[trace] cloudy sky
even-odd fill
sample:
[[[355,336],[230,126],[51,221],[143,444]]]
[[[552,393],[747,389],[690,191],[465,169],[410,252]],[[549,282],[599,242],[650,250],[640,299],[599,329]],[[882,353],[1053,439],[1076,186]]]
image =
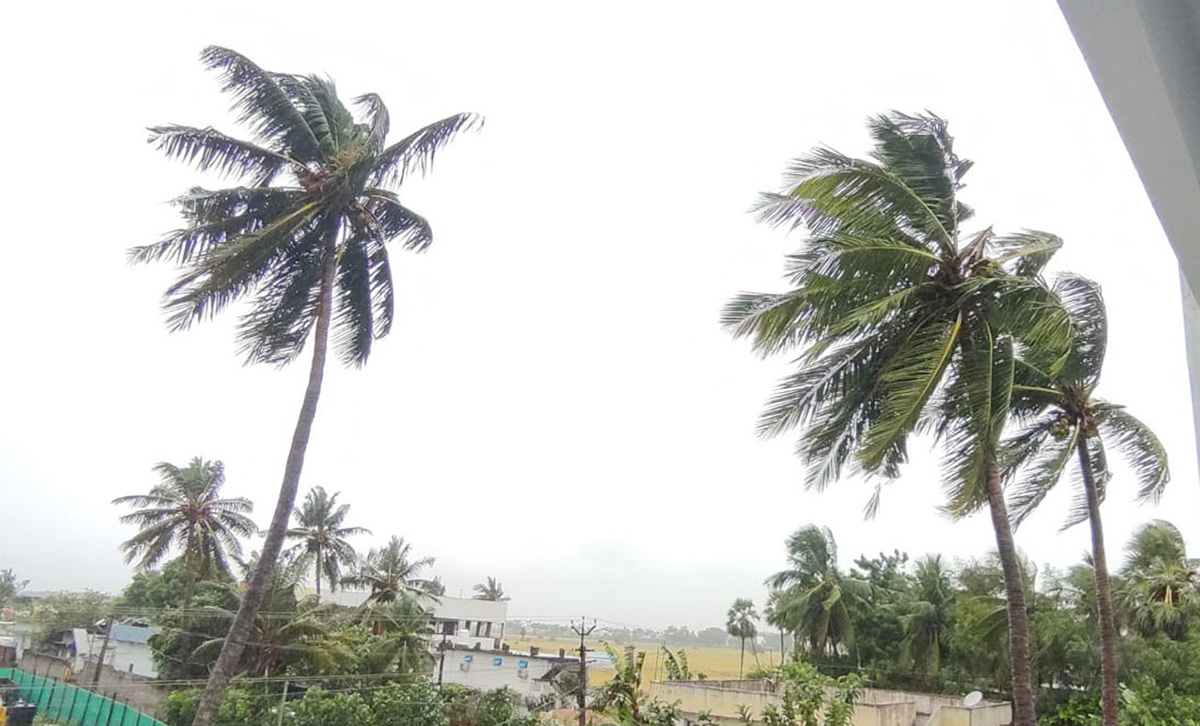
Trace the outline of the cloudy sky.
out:
[[[4,349],[0,368],[0,567],[12,566],[37,589],[120,589],[130,574],[116,547],[129,534],[109,500],[152,486],[152,464],[200,455],[226,462],[229,494],[253,497],[260,524],[268,519],[304,383],[305,366],[245,368],[235,353],[230,317],[183,334],[168,334],[156,304],[173,271],[125,264],[126,248],[153,240],[178,223],[166,201],[202,178],[148,148],[145,127],[170,121],[235,131],[226,101],[196,58],[207,43],[233,47],[269,69],[330,74],[346,97],[375,90],[388,102],[397,132],[464,110],[486,115],[486,127],[445,151],[431,177],[408,184],[403,197],[434,223],[435,245],[423,256],[396,252],[400,320],[363,370],[330,369],[302,483],[341,491],[356,524],[373,529],[363,548],[400,533],[431,556],[452,594],[494,574],[512,595],[511,614],[528,617],[592,616],[640,625],[716,625],[735,596],[764,597],[762,579],[782,565],[782,540],[798,526],[815,521],[835,530],[846,565],[858,554],[898,549],[970,557],[992,548],[991,528],[983,515],[955,525],[939,517],[936,458],[923,447],[873,522],[860,518],[870,485],[850,480],[823,494],[805,492],[790,441],[755,439],[754,416],[787,361],[761,362],[716,325],[722,302],[737,291],[779,289],[782,257],[798,240],[755,225],[745,211],[759,190],[773,189],[787,160],[822,142],[859,155],[867,150],[863,118],[886,109],[931,110],[951,120],[960,154],[977,161],[964,193],[982,226],[1050,229],[1068,240],[1055,264],[1099,279],[1109,302],[1112,335],[1102,395],[1126,404],[1160,433],[1171,454],[1175,480],[1159,509],[1132,506],[1130,477],[1120,470],[1105,515],[1110,548],[1120,548],[1133,527],[1155,516],[1172,519],[1198,547],[1196,468],[1175,260],[1064,21],[1053,3],[791,2],[774,3],[384,3],[338,7],[306,3],[22,4],[0,45],[10,103],[0,122],[5,142]],[[1088,546],[1085,528],[1058,533],[1068,499],[1060,495],[1018,532],[1018,543],[1035,561],[1065,567]]]

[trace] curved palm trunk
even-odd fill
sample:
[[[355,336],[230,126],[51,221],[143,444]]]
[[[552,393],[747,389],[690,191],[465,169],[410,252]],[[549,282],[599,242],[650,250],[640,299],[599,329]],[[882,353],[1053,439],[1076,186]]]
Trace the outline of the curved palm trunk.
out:
[[[1034,698],[1032,681],[1028,617],[1023,579],[1002,488],[998,467],[993,457],[988,463],[987,471],[988,481],[987,497],[1004,577],[1009,623],[1010,654],[1012,671],[1013,726],[1035,726]]]
[[[1111,586],[1107,566],[1098,496],[1086,440],[1081,436],[1077,443],[1077,449],[1090,522],[1093,553],[1093,567],[1096,584],[1097,606],[1100,627],[1101,655],[1101,696],[1103,726],[1118,726],[1119,718],[1118,676],[1115,645],[1116,641],[1116,631],[1113,612]]]
[[[315,329],[313,353],[308,383],[286,463],[281,489],[272,520],[264,541],[258,565],[250,579],[240,605],[210,676],[193,721],[193,726],[211,726],[214,722],[235,669],[244,649],[256,615],[263,601],[268,583],[280,553],[295,500],[305,456],[321,390],[332,308],[332,297],[336,260],[332,239],[327,247],[322,273],[319,309]]]

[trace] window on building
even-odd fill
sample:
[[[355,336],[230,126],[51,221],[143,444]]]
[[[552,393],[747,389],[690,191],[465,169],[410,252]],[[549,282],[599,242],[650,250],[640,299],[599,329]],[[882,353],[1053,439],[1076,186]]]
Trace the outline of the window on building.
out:
[[[450,636],[456,635],[458,625],[457,621],[447,620],[449,621],[442,621],[441,624],[440,634]]]

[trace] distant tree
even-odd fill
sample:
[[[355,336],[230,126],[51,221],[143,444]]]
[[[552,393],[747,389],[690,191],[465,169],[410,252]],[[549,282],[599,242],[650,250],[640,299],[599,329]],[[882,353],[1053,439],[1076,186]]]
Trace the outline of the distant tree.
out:
[[[950,650],[952,629],[952,617],[955,595],[950,572],[942,565],[941,555],[930,555],[918,560],[912,601],[907,603],[900,620],[903,630],[903,638],[901,648],[901,666],[914,669],[928,676],[938,673]]]
[[[10,606],[15,599],[24,589],[28,585],[28,580],[19,580],[11,568],[0,570],[0,608],[6,607]]]
[[[440,597],[446,595],[446,587],[440,576],[436,576],[428,581],[426,589],[429,595],[436,597]]]
[[[472,599],[491,601],[506,601],[510,599],[506,594],[500,582],[493,577],[489,576],[484,583],[476,584],[473,588],[475,594]]]
[[[726,631],[730,635],[741,640],[741,650],[739,672],[739,679],[744,672],[744,664],[745,644],[747,639],[753,639],[757,637],[757,629],[756,624],[759,618],[752,600],[741,598],[737,598],[727,613]]]
[[[304,662],[312,672],[334,672],[351,657],[349,651],[332,636],[327,617],[328,612],[312,602],[302,603],[297,597],[296,590],[304,575],[306,563],[302,557],[286,558],[280,565],[272,569],[272,577],[263,602],[263,609],[256,615],[249,642],[244,650],[239,672],[259,677],[267,677],[279,673],[286,664]],[[193,653],[194,659],[214,664],[226,638],[222,636],[212,638],[200,644]],[[240,584],[227,586],[228,600],[234,607],[213,609],[223,613],[222,623],[230,623],[246,590]],[[249,578],[258,566],[259,553],[255,553],[243,567],[243,582]]]
[[[405,597],[430,597],[430,580],[420,577],[421,572],[436,561],[432,556],[412,560],[411,544],[394,535],[384,547],[370,550],[366,557],[361,558],[355,572],[342,579],[345,585],[369,588],[368,605],[393,603]]]
[[[181,467],[165,462],[154,467],[161,480],[148,494],[119,497],[112,503],[134,507],[136,511],[121,517],[121,523],[138,525],[139,532],[121,545],[128,563],[138,559],[137,567],[151,569],[175,549],[182,551],[184,578],[183,602],[185,606],[191,603],[195,582],[200,578],[230,575],[230,559],[239,557],[242,551],[239,539],[254,535],[258,530],[248,515],[254,507],[247,498],[220,498],[225,481],[223,465],[220,461],[208,461],[196,456],[187,466]]]
[[[92,628],[109,616],[113,606],[113,599],[105,594],[93,591],[71,593],[61,592],[35,601],[31,617],[32,622],[40,638],[59,630],[74,628]]]
[[[1192,620],[1200,613],[1200,571],[1194,561],[1188,559],[1182,535],[1175,526],[1166,521],[1155,520],[1139,528],[1127,546],[1127,558],[1122,574],[1125,582],[1122,595],[1125,607],[1133,627],[1146,637],[1161,631],[1174,640],[1182,640],[1187,637]]]
[[[343,567],[353,567],[358,560],[353,547],[345,538],[370,533],[366,528],[343,526],[349,510],[349,504],[337,504],[338,493],[328,495],[322,486],[316,486],[307,493],[304,504],[292,512],[297,525],[287,531],[288,538],[300,541],[290,551],[301,558],[301,562],[311,567],[315,574],[315,588],[318,602],[321,594],[322,574],[326,577],[331,592],[337,588]]]
[[[865,581],[843,575],[838,566],[836,540],[828,528],[806,525],[795,532],[787,540],[788,567],[767,579],[766,585],[781,593],[776,602],[776,618],[797,635],[797,645],[803,641],[811,654],[837,653],[841,646],[852,646],[854,638],[851,609],[868,604],[872,587]]]
[[[124,610],[143,611],[148,615],[161,610],[184,607],[185,585],[186,575],[183,563],[179,558],[166,563],[162,568],[136,572],[127,586],[123,590],[118,605]]]

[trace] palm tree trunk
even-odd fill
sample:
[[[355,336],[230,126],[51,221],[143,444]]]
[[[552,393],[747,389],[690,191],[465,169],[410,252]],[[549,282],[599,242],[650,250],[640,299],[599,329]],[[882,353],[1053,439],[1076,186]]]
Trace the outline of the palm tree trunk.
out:
[[[1009,623],[1010,654],[1012,671],[1013,726],[1035,726],[1034,696],[1032,682],[1028,616],[1026,605],[1024,582],[1012,532],[997,464],[994,457],[987,464],[987,497],[1004,577]]]
[[[744,673],[744,661],[745,639],[744,635],[741,639],[741,654],[739,670],[739,679],[741,679]]]
[[[780,633],[779,631],[781,650],[781,666],[784,664],[786,652],[785,649],[785,636],[784,631],[782,627],[780,627]]]
[[[321,592],[321,577],[323,565],[322,554],[322,549],[320,543],[318,541],[316,552],[316,599],[319,604]]]
[[[1118,676],[1115,645],[1116,633],[1112,603],[1112,594],[1106,559],[1098,497],[1086,439],[1081,435],[1076,443],[1090,521],[1093,553],[1093,567],[1095,576],[1101,647],[1101,697],[1103,726],[1118,726],[1119,720]]]
[[[268,582],[280,554],[295,501],[307,447],[321,391],[331,317],[334,277],[336,269],[335,229],[327,243],[321,281],[320,299],[313,343],[313,353],[308,383],[286,462],[282,485],[272,520],[266,535],[258,564],[250,579],[240,605],[210,676],[193,721],[193,726],[212,726],[243,651],[257,612],[264,598]]]
[[[185,610],[190,609],[194,594],[194,587],[195,579],[193,559],[194,541],[194,533],[193,529],[189,528],[185,546],[184,559],[184,581],[183,604]]]

